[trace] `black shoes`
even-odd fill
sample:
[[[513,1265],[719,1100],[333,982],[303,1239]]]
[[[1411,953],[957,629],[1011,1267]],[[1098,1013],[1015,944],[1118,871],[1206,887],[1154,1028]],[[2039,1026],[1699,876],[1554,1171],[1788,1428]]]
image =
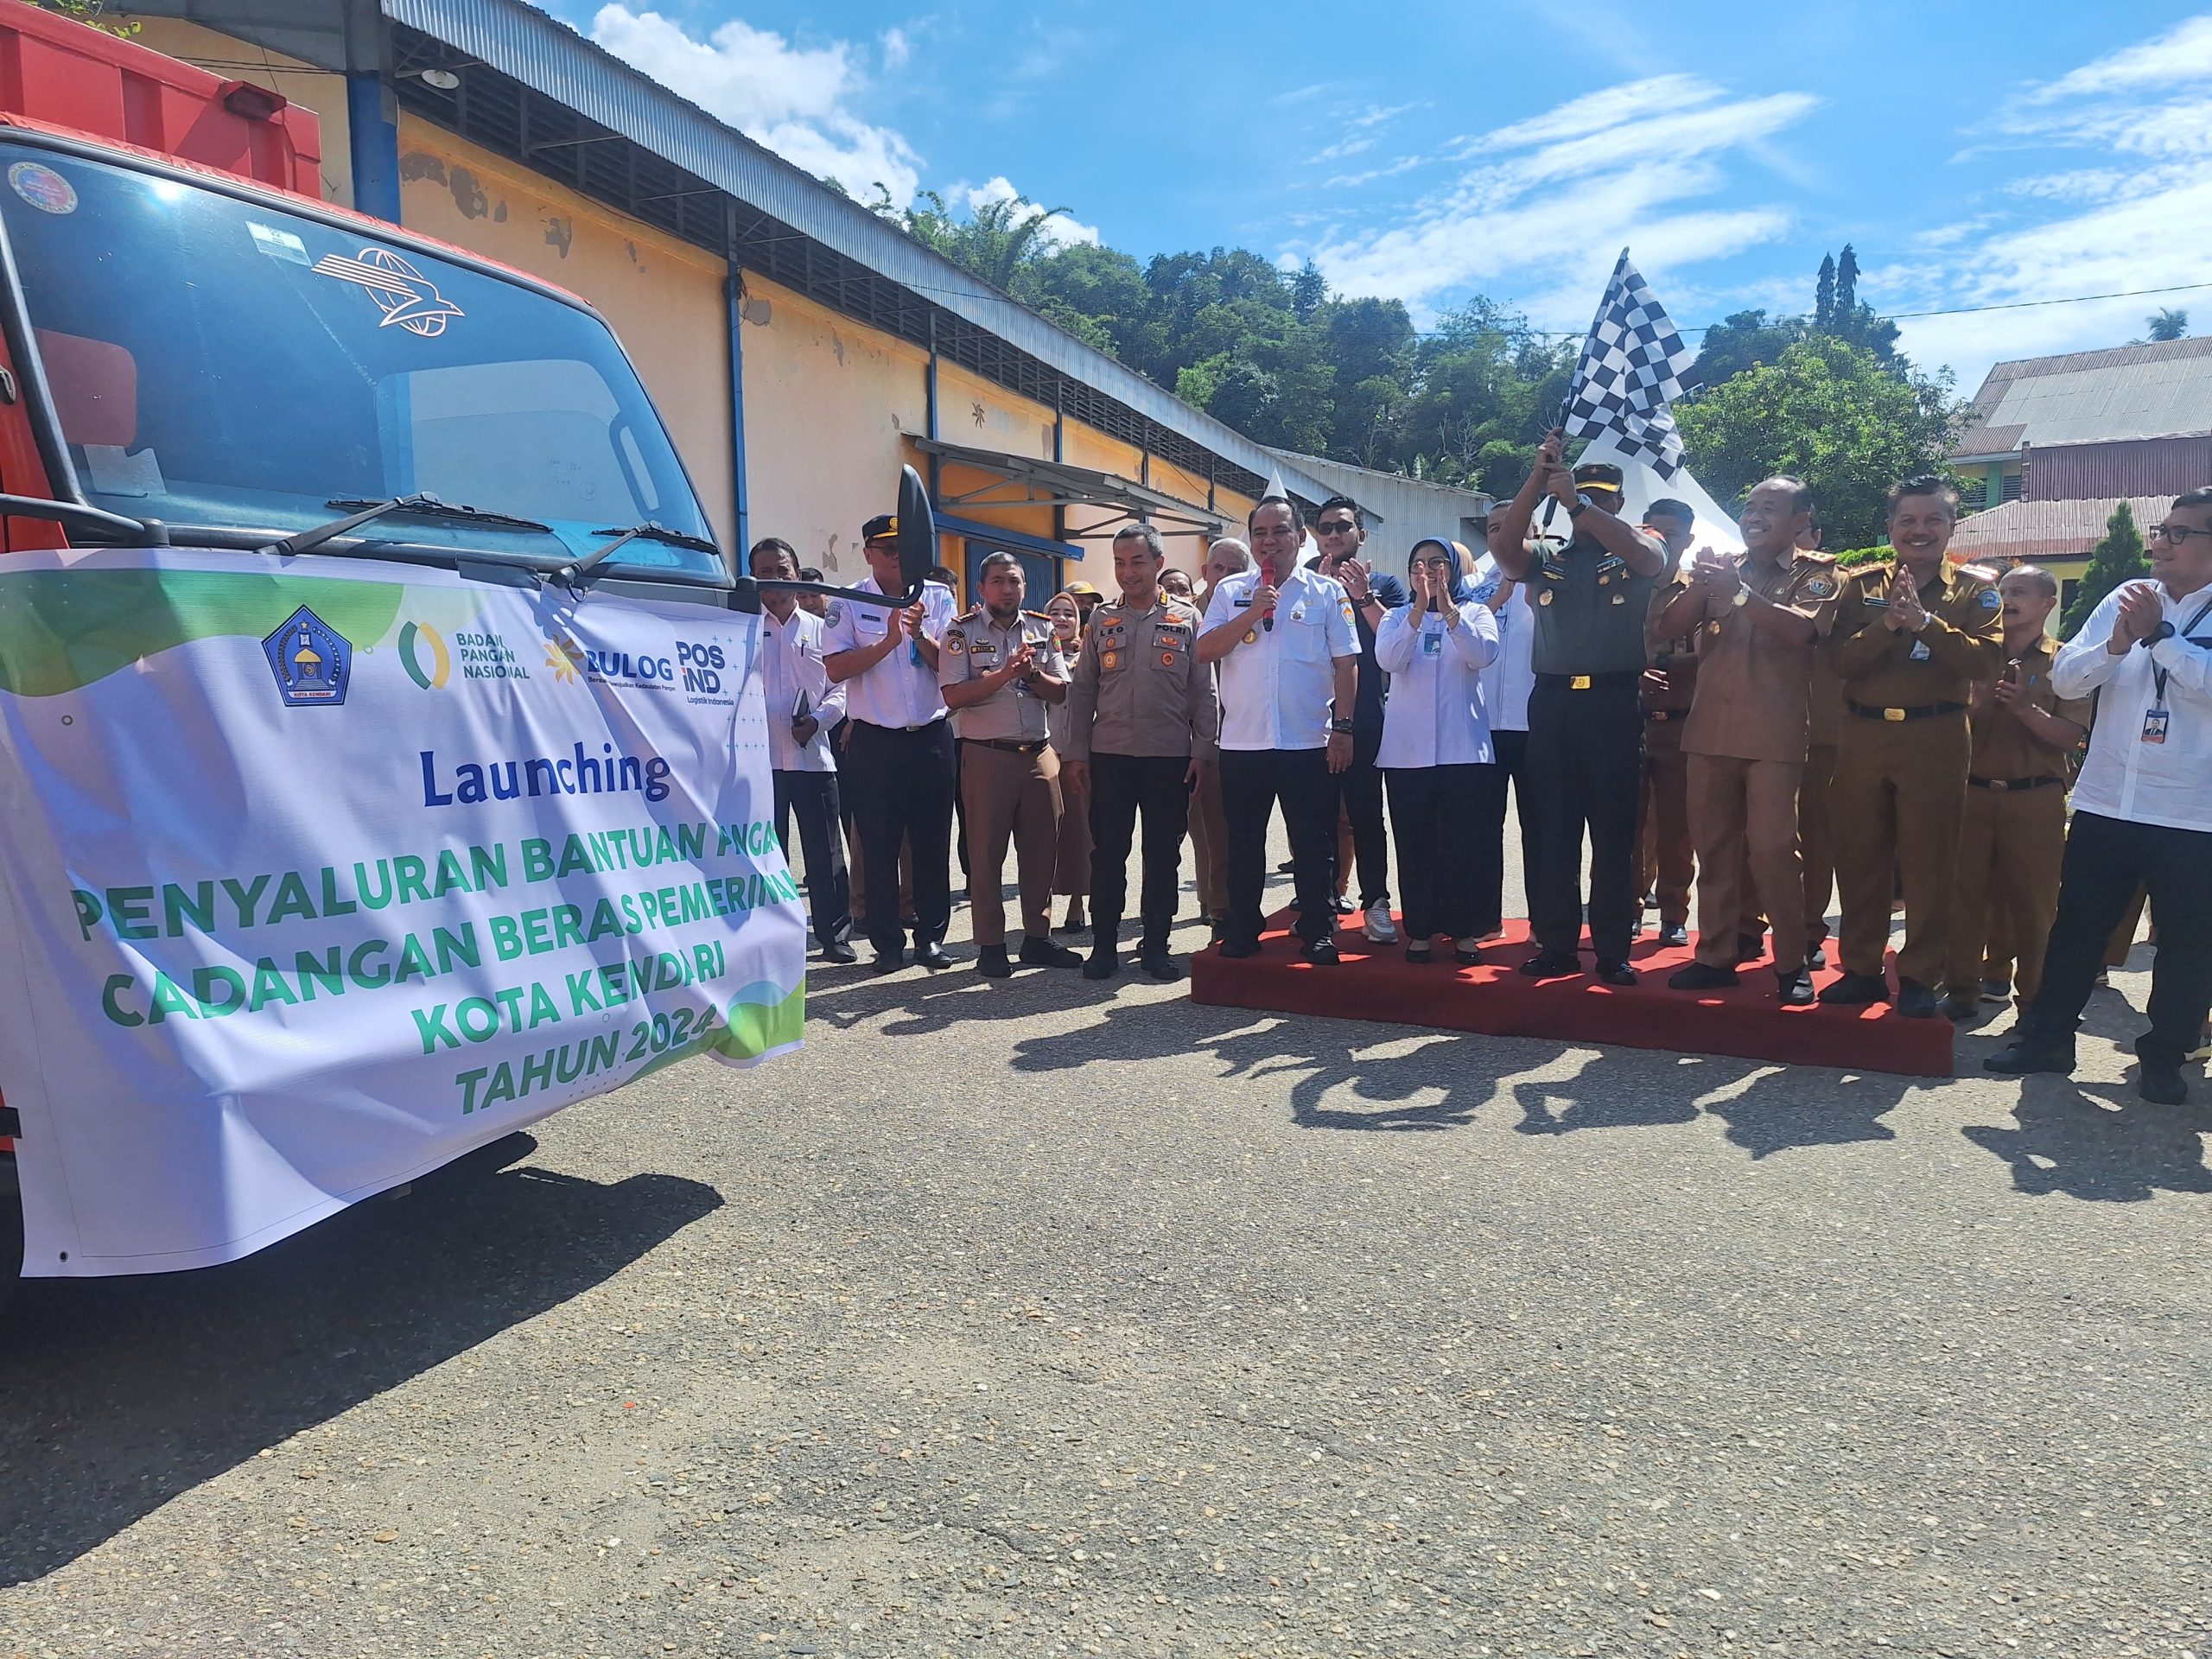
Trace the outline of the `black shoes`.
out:
[[[1810,948],[1806,964],[1809,970],[1824,970],[1827,965],[1827,956],[1823,944],[1815,944]]]
[[[1019,953],[1019,960],[1025,965],[1067,969],[1083,966],[1084,959],[1072,950],[1053,944],[1046,938],[1026,935]]]
[[[1103,981],[1112,976],[1121,966],[1121,958],[1117,949],[1109,947],[1095,949],[1089,957],[1083,962],[1081,971],[1085,980]]]
[[[1815,1005],[1816,999],[1809,971],[1803,967],[1792,969],[1777,969],[1779,1005],[1785,1007],[1801,1007]]]
[[[905,965],[904,947],[900,946],[877,951],[870,965],[870,972],[881,976],[897,971]]]
[[[1172,955],[1165,944],[1145,947],[1139,955],[1138,963],[1141,969],[1155,981],[1169,983],[1180,982],[1184,977],[1183,969]]]
[[[1638,984],[1640,977],[1637,969],[1624,962],[1598,963],[1592,976],[1600,982],[1619,988],[1629,988]]]
[[[1662,924],[1658,934],[1658,942],[1662,948],[1686,948],[1688,943],[1686,924]]]
[[[1003,944],[997,945],[979,945],[974,970],[982,976],[991,978],[1007,978],[1013,974],[1013,969]]]
[[[1757,961],[1764,952],[1764,935],[1739,933],[1737,939],[1737,960],[1738,964]]]
[[[2138,1095],[2146,1102],[2164,1105],[2178,1105],[2185,1103],[2189,1097],[2188,1087],[2177,1065],[2156,1065],[2145,1060],[2139,1066],[2137,1084]]]
[[[1576,976],[1582,972],[1579,956],[1573,953],[1543,950],[1517,965],[1516,971],[1522,976],[1540,980]]]
[[[944,950],[941,944],[932,942],[917,948],[913,960],[918,965],[932,971],[949,968],[954,965],[953,958]]]
[[[1259,955],[1260,948],[1258,941],[1224,938],[1218,946],[1218,953],[1224,959],[1245,959]]]
[[[1980,999],[1978,995],[1955,991],[1946,995],[1940,1006],[1940,1012],[1955,1024],[1966,1024],[1978,1019],[1980,1012]]]
[[[1415,963],[1426,963],[1433,961],[1433,940],[1408,941],[1403,949],[1406,961]]]
[[[1819,1002],[1831,1006],[1860,1006],[1889,1001],[1890,995],[1886,981],[1882,976],[1846,973],[1819,992]]]
[[[1669,988],[1692,992],[1731,988],[1738,985],[1738,976],[1734,967],[1725,968],[1694,962],[1671,975],[1667,982]]]
[[[857,961],[857,953],[850,944],[842,940],[834,940],[823,944],[821,948],[823,960],[832,963],[849,964]]]
[[[1332,938],[1325,938],[1309,942],[1305,947],[1303,954],[1306,962],[1319,965],[1332,965],[1338,963],[1341,959],[1338,947]]]
[[[1930,988],[1915,980],[1900,977],[1896,1005],[1897,1013],[1903,1017],[1913,1019],[1932,1019],[1938,1013],[1938,1001],[1935,993]]]
[[[2038,1044],[2022,1039],[1983,1059],[1984,1071],[2001,1075],[2016,1076],[2044,1073],[2067,1075],[2075,1068],[2075,1054],[2070,1043],[2063,1047]]]

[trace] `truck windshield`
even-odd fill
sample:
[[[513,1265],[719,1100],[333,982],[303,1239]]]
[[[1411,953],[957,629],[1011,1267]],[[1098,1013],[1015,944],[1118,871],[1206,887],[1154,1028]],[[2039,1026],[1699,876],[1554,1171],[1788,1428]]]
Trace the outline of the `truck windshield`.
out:
[[[607,327],[590,314],[529,286],[396,242],[177,179],[26,143],[0,142],[0,208],[21,276],[30,322],[79,479],[93,505],[134,518],[162,518],[184,543],[191,527],[284,534],[331,520],[333,504],[422,493],[550,527],[549,531],[445,518],[391,518],[362,526],[362,539],[501,550],[563,563],[643,520],[709,541],[713,533],[643,388]],[[720,559],[702,550],[640,537],[624,545],[608,568],[696,580],[723,580]]]

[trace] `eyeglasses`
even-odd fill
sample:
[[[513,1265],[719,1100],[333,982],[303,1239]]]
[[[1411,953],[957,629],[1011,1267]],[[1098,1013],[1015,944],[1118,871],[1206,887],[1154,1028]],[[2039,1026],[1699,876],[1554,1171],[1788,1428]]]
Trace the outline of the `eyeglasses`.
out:
[[[1351,534],[1357,530],[1357,523],[1350,521],[1337,521],[1320,524],[1316,527],[1316,534],[1319,537]]]
[[[2164,540],[2177,547],[2181,547],[2192,537],[2212,538],[2212,530],[2169,523],[2151,526],[2146,534],[2146,539],[2152,541]]]

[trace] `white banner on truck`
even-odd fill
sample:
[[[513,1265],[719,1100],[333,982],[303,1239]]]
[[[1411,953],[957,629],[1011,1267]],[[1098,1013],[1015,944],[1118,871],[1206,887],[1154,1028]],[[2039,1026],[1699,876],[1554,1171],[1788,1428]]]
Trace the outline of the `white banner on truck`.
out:
[[[16,553],[0,563],[0,1094],[18,1114],[28,1275],[93,1275],[194,1268],[237,1258],[549,1113],[694,1053],[747,1064],[797,1046],[804,1020],[803,906],[773,834],[756,616],[694,605],[489,585],[435,569],[325,557],[280,559],[168,550]]]

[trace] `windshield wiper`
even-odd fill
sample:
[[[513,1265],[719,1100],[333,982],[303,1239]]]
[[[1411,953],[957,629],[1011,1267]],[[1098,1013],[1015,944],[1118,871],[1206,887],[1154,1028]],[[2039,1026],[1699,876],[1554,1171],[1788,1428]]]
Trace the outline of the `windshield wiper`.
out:
[[[572,586],[632,539],[646,539],[664,544],[704,552],[720,558],[721,550],[712,542],[664,527],[652,520],[623,530],[602,529],[591,533],[614,537],[582,558],[555,572],[555,579],[564,586]]]
[[[270,544],[266,550],[291,556],[310,550],[377,518],[396,512],[429,518],[460,519],[470,523],[550,534],[550,527],[537,522],[458,504],[449,504],[431,494],[419,493],[374,501],[363,499],[336,498],[325,502],[327,507],[349,511],[346,517],[291,535]]]

